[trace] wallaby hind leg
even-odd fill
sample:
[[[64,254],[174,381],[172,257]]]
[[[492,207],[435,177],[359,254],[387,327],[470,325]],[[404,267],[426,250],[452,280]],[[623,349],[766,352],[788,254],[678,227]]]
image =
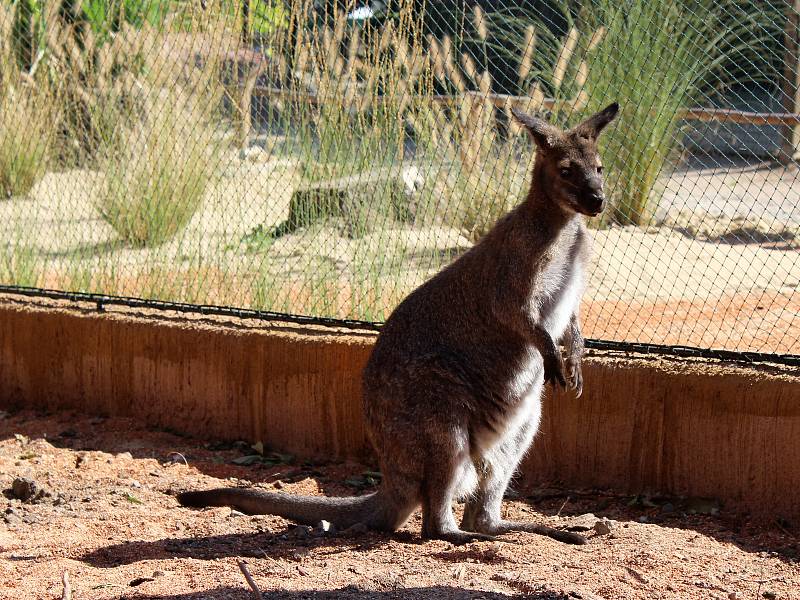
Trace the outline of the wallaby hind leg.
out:
[[[439,444],[439,450],[431,454],[425,469],[425,479],[423,485],[423,522],[422,533],[424,538],[443,539],[456,544],[461,544],[479,540],[494,540],[494,536],[476,532],[462,530],[458,527],[453,511],[452,504],[455,498],[470,491],[465,488],[464,482],[475,478],[474,471],[467,449],[466,435],[463,440],[456,439],[442,440],[451,443]]]
[[[514,437],[487,452],[480,460],[477,470],[481,477],[475,494],[466,501],[461,528],[495,536],[512,531],[522,531],[547,536],[566,543],[577,544],[586,544],[586,539],[578,534],[559,530],[537,523],[532,523],[508,521],[501,518],[502,499],[520,460],[529,446],[538,425],[537,422],[523,425]]]

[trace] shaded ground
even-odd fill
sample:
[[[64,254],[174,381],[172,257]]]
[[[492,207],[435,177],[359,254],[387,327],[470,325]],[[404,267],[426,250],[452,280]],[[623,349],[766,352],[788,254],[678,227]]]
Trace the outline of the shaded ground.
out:
[[[718,509],[713,502],[659,498],[632,499],[608,493],[537,489],[532,496],[506,501],[505,510],[511,518],[540,519],[560,528],[578,523],[576,516],[589,512],[612,519],[609,535],[592,535],[589,545],[577,548],[527,534],[506,535],[503,542],[474,543],[463,547],[419,539],[419,514],[396,536],[371,534],[319,536],[291,528],[283,518],[241,516],[225,508],[196,511],[179,508],[170,493],[178,489],[251,482],[292,493],[354,494],[371,488],[366,466],[354,464],[308,465],[273,456],[279,464],[235,465],[231,461],[253,451],[242,445],[205,443],[160,431],[145,430],[132,420],[92,418],[65,413],[43,416],[24,411],[0,418],[0,487],[7,490],[15,477],[29,476],[51,493],[35,504],[3,499],[5,524],[0,529],[0,598],[60,598],[62,572],[69,572],[74,598],[244,599],[253,597],[235,563],[242,557],[267,598],[362,598],[471,599],[535,598],[542,599],[593,598],[800,598],[800,545],[794,523],[756,523]]]

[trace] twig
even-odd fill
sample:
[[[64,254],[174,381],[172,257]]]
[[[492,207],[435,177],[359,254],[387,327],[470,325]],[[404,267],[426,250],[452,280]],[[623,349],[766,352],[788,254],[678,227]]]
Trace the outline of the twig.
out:
[[[252,590],[257,600],[263,600],[263,596],[249,571],[245,562],[241,560],[237,560],[237,563],[246,580],[248,584]]]
[[[178,457],[183,461],[186,466],[188,466],[188,462],[186,458],[182,453],[173,451],[169,453],[168,457]],[[178,461],[174,459],[172,459],[173,464],[178,462]]]
[[[560,517],[562,511],[570,500],[571,499],[570,496],[567,496],[567,497],[564,502],[563,502],[556,515],[556,517]]]
[[[62,574],[62,579],[63,589],[61,597],[61,600],[71,600],[72,596],[72,593],[70,585],[68,573],[65,570]]]

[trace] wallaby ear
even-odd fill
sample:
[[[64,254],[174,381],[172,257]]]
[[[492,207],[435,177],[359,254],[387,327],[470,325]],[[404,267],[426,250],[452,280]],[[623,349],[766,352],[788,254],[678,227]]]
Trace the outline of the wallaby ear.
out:
[[[619,104],[614,102],[599,112],[591,116],[575,127],[575,130],[582,132],[593,138],[597,138],[601,132],[617,115],[619,108]]]
[[[538,146],[544,149],[550,149],[561,135],[561,133],[558,128],[543,120],[527,114],[512,107],[511,112],[515,119],[524,125]]]

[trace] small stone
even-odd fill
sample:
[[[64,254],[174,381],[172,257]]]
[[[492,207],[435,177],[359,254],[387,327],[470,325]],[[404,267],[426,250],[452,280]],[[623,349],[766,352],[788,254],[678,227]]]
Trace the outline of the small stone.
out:
[[[117,459],[131,459],[133,458],[131,452],[125,451],[127,452],[122,452],[115,455],[116,460]]]
[[[282,489],[283,487],[282,481],[278,480],[273,483],[273,487],[276,489]]]
[[[671,503],[665,503],[661,508],[662,512],[667,514],[672,513],[675,511],[675,506]]]
[[[637,521],[640,523],[648,523],[649,520],[647,516],[645,515],[643,515],[639,517],[638,516]]]
[[[22,518],[16,510],[10,507],[6,509],[4,516],[4,521],[9,525],[16,525],[22,523]]]
[[[233,509],[231,509],[229,516],[230,518],[246,516],[245,515],[245,514],[237,510]]]
[[[598,521],[597,517],[592,513],[587,513],[570,519],[569,525],[567,526],[567,530],[572,531],[588,531],[594,528],[595,523]]]
[[[612,530],[610,524],[610,523],[607,519],[603,519],[597,521],[594,525],[593,529],[597,535],[606,535],[610,534]]]
[[[741,595],[738,591],[733,591],[728,594],[728,599],[731,600],[741,600],[742,596]]]
[[[49,494],[35,481],[29,478],[23,477],[18,477],[13,480],[11,490],[11,496],[24,502],[29,502],[34,503]]]
[[[769,600],[773,600],[777,598],[777,594],[773,591],[769,590],[762,591],[762,595],[765,599]]]
[[[152,575],[153,578],[156,578],[165,576],[167,574],[162,570],[155,570]]]
[[[134,488],[138,489],[142,487],[141,483],[134,479],[130,480],[130,486]]]

